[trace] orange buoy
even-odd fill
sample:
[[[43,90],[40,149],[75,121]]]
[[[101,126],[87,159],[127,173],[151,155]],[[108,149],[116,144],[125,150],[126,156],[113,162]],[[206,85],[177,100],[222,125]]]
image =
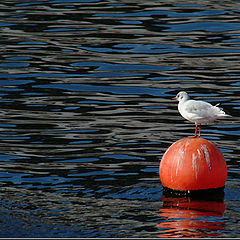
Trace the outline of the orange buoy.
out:
[[[179,140],[171,145],[164,154],[162,158],[160,163],[159,170],[160,179],[162,183],[163,187],[171,189],[180,191],[203,190],[212,189],[223,188],[225,184],[227,176],[227,168],[226,161],[222,153],[214,144],[207,140],[199,137],[195,138],[191,137],[187,137]]]

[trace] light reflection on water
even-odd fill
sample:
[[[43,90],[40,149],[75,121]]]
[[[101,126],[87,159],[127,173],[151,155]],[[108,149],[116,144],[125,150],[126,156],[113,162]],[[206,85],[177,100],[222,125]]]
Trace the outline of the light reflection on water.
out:
[[[158,235],[158,237],[166,237],[164,238],[173,237],[182,237],[182,236],[194,238],[214,237],[221,236],[220,232],[225,230],[225,223],[221,220],[224,214],[226,208],[226,204],[221,200],[210,200],[212,201],[194,199],[182,198],[169,198],[163,197],[163,207],[158,211],[160,211],[159,215],[165,218],[166,220],[158,224],[158,227],[166,229],[162,234]]]
[[[167,1],[92,1],[81,1],[53,1],[43,2],[9,1],[2,3],[1,37],[0,88],[1,117],[0,126],[0,168],[2,215],[1,237],[198,237],[235,237],[239,235],[239,190],[239,149],[238,145],[239,137],[239,43],[238,2],[226,1],[219,4],[211,1],[195,3],[185,1]],[[177,111],[177,104],[170,99],[181,89],[188,91],[193,98],[206,100],[214,104],[219,103],[233,118],[203,127],[202,135],[212,141],[221,149],[227,161],[228,173],[224,202],[216,203],[224,207],[220,214],[207,213],[195,205],[192,213],[192,206],[166,208],[158,175],[158,167],[161,156],[172,143],[180,138],[193,134],[194,126],[181,118]],[[190,229],[187,233],[179,228]],[[203,202],[203,206],[214,204]],[[173,198],[173,203],[179,202]]]

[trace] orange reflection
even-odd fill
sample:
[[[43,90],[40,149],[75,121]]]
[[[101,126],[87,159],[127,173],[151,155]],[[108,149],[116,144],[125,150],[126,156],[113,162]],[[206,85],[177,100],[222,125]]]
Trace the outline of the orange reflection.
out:
[[[163,196],[162,200],[163,202],[163,207],[159,211],[161,212],[158,214],[166,220],[156,225],[162,229],[162,233],[157,236],[166,238],[173,237],[189,237],[193,238],[218,236],[222,234],[216,230],[223,230],[225,227],[223,222],[218,221],[214,218],[210,219],[210,217],[222,217],[224,212],[226,208],[226,204],[222,200],[216,201],[193,199],[185,197],[181,198],[172,198]],[[215,231],[214,233],[211,231]]]

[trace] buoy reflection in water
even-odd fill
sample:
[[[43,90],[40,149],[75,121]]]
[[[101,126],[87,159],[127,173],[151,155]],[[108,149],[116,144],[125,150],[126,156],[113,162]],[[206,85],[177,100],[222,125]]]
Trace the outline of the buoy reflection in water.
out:
[[[212,201],[187,198],[172,198],[163,196],[162,200],[163,202],[163,207],[158,211],[160,211],[159,215],[166,219],[157,225],[161,230],[162,233],[157,236],[160,237],[202,237],[219,236],[222,234],[217,231],[220,230],[224,230],[224,222],[220,222],[220,217],[222,217],[226,208],[226,204],[221,200],[214,200]]]

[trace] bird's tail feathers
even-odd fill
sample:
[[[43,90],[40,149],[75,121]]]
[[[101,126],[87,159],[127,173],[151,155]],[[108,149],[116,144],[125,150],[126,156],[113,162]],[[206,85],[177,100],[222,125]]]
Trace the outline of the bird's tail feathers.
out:
[[[219,112],[219,116],[224,118],[225,117],[233,117],[231,115],[227,114],[223,111],[223,108],[219,107],[220,103],[216,104],[214,107],[216,107],[217,108]]]

